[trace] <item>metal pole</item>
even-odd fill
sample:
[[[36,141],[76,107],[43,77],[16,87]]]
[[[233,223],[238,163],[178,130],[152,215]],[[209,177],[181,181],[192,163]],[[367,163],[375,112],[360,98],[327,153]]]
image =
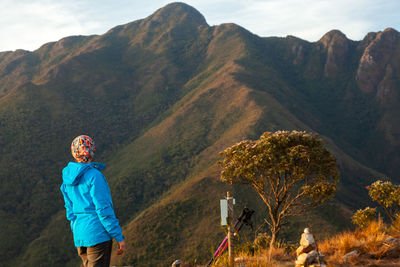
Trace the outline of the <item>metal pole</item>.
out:
[[[234,232],[234,228],[232,225],[234,215],[233,214],[233,199],[230,195],[229,191],[227,192],[228,212],[228,241],[229,261],[229,267],[234,267],[234,251],[233,246],[234,248],[233,242]]]

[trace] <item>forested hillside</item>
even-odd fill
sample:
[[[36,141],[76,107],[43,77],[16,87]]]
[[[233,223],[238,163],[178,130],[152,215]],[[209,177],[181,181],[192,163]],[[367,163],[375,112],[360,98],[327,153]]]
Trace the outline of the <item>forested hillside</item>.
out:
[[[219,201],[230,189],[238,200],[238,210],[246,204],[257,206],[257,199],[253,192],[241,186],[232,187],[219,181],[218,152],[242,139],[257,139],[264,131],[301,130],[320,134],[326,145],[337,157],[341,172],[340,190],[329,209],[322,209],[319,217],[314,215],[316,227],[320,232],[331,233],[344,226],[351,210],[363,205],[368,198],[364,187],[377,178],[387,177],[400,183],[400,94],[400,33],[391,28],[375,33],[370,33],[361,41],[350,40],[338,30],[330,31],[317,42],[312,43],[290,36],[283,38],[257,36],[236,24],[209,25],[198,11],[184,3],[174,3],[163,7],[147,18],[116,27],[100,36],[70,36],[32,51],[0,52],[0,233],[0,262],[7,266],[75,266],[79,263],[66,219],[60,190],[62,168],[71,160],[70,143],[76,135],[87,134],[96,141],[96,161],[107,163],[104,174],[108,178],[117,215],[123,225],[129,248],[125,256],[114,259],[115,263],[139,266],[165,266],[177,258],[200,262],[205,261],[223,233],[219,226]],[[256,221],[262,221],[262,210],[258,210]],[[303,227],[296,224],[291,231]],[[290,230],[283,235],[290,238]]]

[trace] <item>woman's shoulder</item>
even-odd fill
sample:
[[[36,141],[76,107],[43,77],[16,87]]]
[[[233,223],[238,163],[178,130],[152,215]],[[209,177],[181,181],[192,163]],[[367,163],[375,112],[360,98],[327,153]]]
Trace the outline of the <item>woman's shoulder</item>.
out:
[[[101,163],[90,163],[90,169],[89,167],[85,174],[86,178],[92,183],[99,179],[102,180],[104,179],[105,181],[105,178],[101,171],[102,170],[105,168],[105,164]]]
[[[104,169],[106,166],[106,164],[102,163],[94,162],[90,162],[92,163],[88,163],[92,166],[91,167],[100,171]]]

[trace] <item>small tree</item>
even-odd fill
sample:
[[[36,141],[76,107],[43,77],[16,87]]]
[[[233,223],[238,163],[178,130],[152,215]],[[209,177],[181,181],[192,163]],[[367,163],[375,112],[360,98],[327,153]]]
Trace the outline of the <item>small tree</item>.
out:
[[[305,208],[313,207],[331,198],[334,194],[339,174],[337,168],[336,161],[329,151],[325,149],[319,137],[308,133],[295,131],[279,131],[274,133],[268,132],[263,133],[259,140],[252,141],[246,140],[232,146],[220,153],[224,159],[218,163],[222,168],[221,179],[232,184],[249,184],[256,191],[268,208],[268,215],[265,220],[271,232],[270,248],[273,248],[278,234],[287,217],[303,214]]]
[[[372,200],[378,202],[383,208],[385,212],[393,223],[396,219],[396,214],[398,214],[400,210],[400,186],[392,184],[390,181],[384,181],[378,180],[366,188]]]
[[[364,210],[360,209],[355,212],[351,219],[353,223],[357,225],[361,229],[366,227],[373,221],[374,221],[376,214],[376,208],[374,208],[366,207]]]

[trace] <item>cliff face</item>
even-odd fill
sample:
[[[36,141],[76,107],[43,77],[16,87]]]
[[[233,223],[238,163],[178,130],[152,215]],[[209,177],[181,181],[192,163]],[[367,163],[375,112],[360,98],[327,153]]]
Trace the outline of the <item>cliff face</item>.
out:
[[[389,105],[398,99],[398,90],[399,70],[400,33],[391,28],[385,29],[385,31],[369,35],[360,43],[359,48],[362,52],[362,54],[357,71],[356,81],[361,91],[372,94],[384,105]]]
[[[323,48],[326,52],[326,58],[324,68],[324,73],[325,77],[330,78],[335,78],[349,60],[348,59],[351,42],[343,33],[337,30],[333,30],[324,35],[318,42],[322,44]]]
[[[382,32],[368,34],[358,46],[358,50],[362,53],[356,73],[356,79],[359,90],[371,97],[379,108],[380,115],[373,132],[367,142],[371,145],[366,145],[365,151],[372,154],[377,167],[389,169],[387,173],[394,178],[397,177],[400,170],[400,162],[396,153],[400,148],[400,115],[399,117],[400,108],[400,33],[392,28],[388,28]]]

